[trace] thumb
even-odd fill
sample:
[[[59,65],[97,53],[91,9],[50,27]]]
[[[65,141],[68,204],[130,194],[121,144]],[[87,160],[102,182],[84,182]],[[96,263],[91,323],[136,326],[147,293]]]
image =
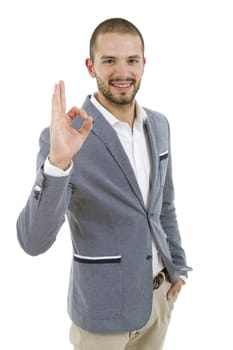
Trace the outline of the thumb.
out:
[[[91,116],[87,116],[84,120],[82,125],[80,129],[78,130],[80,134],[81,134],[85,137],[87,137],[92,129],[93,125],[93,118]]]
[[[171,287],[168,292],[167,294],[167,298],[168,300],[172,299],[176,292],[174,287]]]

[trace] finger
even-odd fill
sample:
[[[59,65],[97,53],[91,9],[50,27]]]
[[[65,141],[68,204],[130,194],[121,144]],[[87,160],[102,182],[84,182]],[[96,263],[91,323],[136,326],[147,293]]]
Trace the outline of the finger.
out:
[[[168,292],[167,294],[167,298],[168,300],[172,299],[175,295],[176,293],[176,289],[173,287],[171,287]]]
[[[65,85],[64,81],[60,80],[59,84],[60,86],[60,100],[61,108],[61,112],[64,113],[66,112],[66,104],[65,89]]]
[[[167,294],[167,299],[169,300],[175,296],[175,295],[179,293],[182,287],[182,282],[178,280],[177,281],[173,283],[173,284],[169,290]]]
[[[58,120],[60,117],[61,108],[60,107],[60,88],[58,84],[55,84],[54,89],[53,95],[52,98],[52,119],[54,120]]]
[[[91,116],[87,116],[87,117],[84,121],[81,127],[78,131],[79,131],[79,135],[80,134],[86,138],[89,134],[92,129],[93,125],[93,118]]]
[[[83,119],[85,120],[88,116],[86,112],[82,109],[75,106],[71,108],[67,114],[69,118],[74,119],[78,116],[79,116]]]
[[[70,109],[70,110],[67,114],[70,119],[73,120],[78,116],[79,116],[83,119],[83,123],[79,130],[78,129],[79,134],[80,134],[86,138],[90,132],[93,126],[93,119],[90,115],[89,117],[86,112],[82,109],[75,106]]]

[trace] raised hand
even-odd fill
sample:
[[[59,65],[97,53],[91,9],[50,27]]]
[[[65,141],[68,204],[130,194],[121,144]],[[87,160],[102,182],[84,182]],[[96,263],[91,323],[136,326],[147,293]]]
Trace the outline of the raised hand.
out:
[[[55,84],[54,89],[52,100],[52,115],[50,129],[50,149],[49,160],[53,165],[65,170],[70,166],[73,156],[80,150],[82,146],[89,134],[92,128],[92,117],[88,116],[84,110],[76,107],[74,107],[66,114],[66,108],[65,85],[63,81],[60,81],[59,84]],[[83,124],[79,130],[72,128],[72,122],[78,114],[83,120]]]

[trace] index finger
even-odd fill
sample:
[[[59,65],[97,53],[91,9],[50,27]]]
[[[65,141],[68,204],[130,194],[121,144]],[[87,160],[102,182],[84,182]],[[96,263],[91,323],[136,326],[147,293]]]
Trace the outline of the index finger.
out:
[[[84,120],[88,118],[88,116],[84,109],[76,107],[77,106],[75,106],[71,108],[67,114],[70,119],[73,120],[78,116],[80,116],[83,120],[84,118]]]
[[[55,84],[54,87],[54,91],[52,97],[52,119],[55,120],[59,120],[61,112],[60,94],[60,86],[57,84]]]
[[[64,113],[66,112],[66,104],[65,89],[65,85],[64,81],[60,80],[59,82],[60,88],[60,94],[61,108],[61,112]]]

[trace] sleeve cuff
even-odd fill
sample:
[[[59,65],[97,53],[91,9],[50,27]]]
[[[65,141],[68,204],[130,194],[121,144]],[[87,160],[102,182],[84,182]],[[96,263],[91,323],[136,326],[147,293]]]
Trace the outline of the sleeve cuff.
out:
[[[47,176],[48,175],[56,177],[61,177],[68,176],[70,173],[73,167],[73,161],[70,166],[66,171],[65,169],[65,171],[55,166],[50,163],[48,157],[45,161],[44,166],[44,172]]]
[[[187,279],[187,277],[183,275],[179,275],[179,279],[180,277],[185,283]]]

